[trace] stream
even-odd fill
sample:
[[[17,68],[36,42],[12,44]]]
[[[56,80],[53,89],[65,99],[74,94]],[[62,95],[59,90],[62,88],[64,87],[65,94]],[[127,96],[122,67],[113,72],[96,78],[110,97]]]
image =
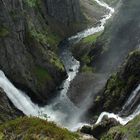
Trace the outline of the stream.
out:
[[[40,107],[36,104],[31,101],[30,97],[29,97],[22,91],[18,89],[8,80],[3,71],[0,71],[0,87],[2,87],[13,104],[26,115],[29,116],[35,116],[52,121],[56,122],[59,126],[65,127],[72,131],[76,131],[76,130],[84,125],[88,125],[87,124],[86,122],[81,122],[81,116],[85,114],[86,108],[79,108],[72,103],[68,97],[67,94],[70,84],[77,74],[79,72],[80,62],[75,59],[69,49],[69,47],[72,43],[76,43],[83,38],[87,37],[88,36],[104,30],[104,27],[107,21],[107,20],[111,18],[113,13],[114,13],[114,9],[112,8],[104,2],[103,1],[95,0],[100,6],[105,7],[108,11],[107,15],[104,15],[102,19],[100,20],[100,24],[95,27],[90,28],[78,33],[75,35],[61,42],[60,47],[60,56],[66,69],[68,77],[67,79],[63,81],[62,85],[59,87],[63,90],[60,90],[58,96],[54,99],[52,100],[50,104],[43,107]],[[138,106],[136,110],[130,116],[123,118],[122,118],[118,116],[120,115],[106,112],[101,113],[96,123],[96,124],[100,122],[106,114],[109,118],[114,118],[119,121],[122,125],[124,125],[131,120],[137,115],[140,113],[140,106]],[[135,94],[136,95],[139,90],[140,86],[139,84],[138,89],[137,89],[131,94]],[[123,107],[125,108],[129,102]],[[129,98],[133,98],[133,96]]]

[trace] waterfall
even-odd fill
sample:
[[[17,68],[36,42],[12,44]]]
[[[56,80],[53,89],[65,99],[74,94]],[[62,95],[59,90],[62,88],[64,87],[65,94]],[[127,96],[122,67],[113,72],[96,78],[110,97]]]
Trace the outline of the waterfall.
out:
[[[137,90],[134,90],[126,102],[122,108],[121,114],[125,113],[126,112],[130,112],[131,110],[131,108],[132,110],[134,106],[135,108],[135,106],[139,100],[140,98],[140,93],[139,95],[140,91],[140,83],[137,88],[135,89]]]
[[[7,78],[1,70],[0,73],[0,85],[4,90],[8,97],[14,105],[26,115],[29,116],[36,116],[46,120],[47,117],[47,120],[56,122],[56,123],[69,129],[74,131],[75,130],[84,125],[86,123],[81,123],[80,119],[83,114],[85,113],[86,109],[85,107],[81,108],[76,107],[70,100],[67,95],[67,92],[69,88],[71,82],[75,77],[77,74],[79,70],[80,64],[72,55],[70,51],[68,50],[67,46],[63,46],[63,51],[61,54],[61,58],[65,66],[68,76],[68,78],[61,84],[62,89],[60,92],[58,97],[57,97],[52,101],[50,105],[47,105],[43,107],[39,107],[37,104],[33,103],[29,97],[22,91],[18,90]],[[73,42],[74,39],[78,40],[88,36],[104,30],[104,26],[108,19],[111,18],[112,14],[114,13],[114,9],[112,8],[104,2],[103,1],[95,0],[100,6],[104,7],[109,11],[100,21],[100,25],[85,30],[81,32],[76,35],[69,38],[69,42]],[[89,95],[85,101],[89,98],[91,97]]]
[[[107,116],[109,118],[113,118],[119,122],[120,124],[125,125],[130,121],[134,119],[136,116],[140,114],[140,104],[139,104],[133,113],[127,117],[121,117],[117,114],[105,112],[102,112],[99,117],[96,123],[97,124],[101,122],[104,116]],[[124,107],[130,105],[130,102],[131,104],[135,96],[139,93],[140,89],[140,83],[137,88],[134,90],[130,96],[130,98],[129,98],[124,106]]]

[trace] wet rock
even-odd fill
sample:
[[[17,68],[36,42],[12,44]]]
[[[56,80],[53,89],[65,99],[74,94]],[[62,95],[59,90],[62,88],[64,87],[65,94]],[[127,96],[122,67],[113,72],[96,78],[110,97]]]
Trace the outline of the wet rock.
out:
[[[69,69],[70,73],[71,72],[75,71],[73,69]]]

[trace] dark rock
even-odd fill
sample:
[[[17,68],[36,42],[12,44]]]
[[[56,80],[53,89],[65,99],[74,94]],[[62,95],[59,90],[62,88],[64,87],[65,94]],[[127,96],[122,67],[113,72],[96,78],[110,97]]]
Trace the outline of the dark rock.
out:
[[[69,69],[70,72],[73,72],[73,69]]]
[[[85,26],[83,21],[84,19],[84,17],[81,11],[80,4],[79,0],[44,0],[46,1],[46,5],[48,18],[49,23],[53,28],[57,32],[64,36],[68,36],[72,34],[77,32],[79,29],[83,28],[82,26],[86,27]]]
[[[23,113],[15,108],[14,106],[7,97],[5,92],[4,92],[2,88],[0,88],[0,124],[1,124],[9,120],[12,120],[20,116],[23,116]]]
[[[79,0],[46,0],[47,14],[57,21],[63,23],[61,24],[67,25],[71,23],[82,21],[81,20],[82,17],[81,12]]]
[[[90,107],[91,103],[92,105],[93,99],[94,98],[96,98],[98,92],[100,92],[100,91],[104,86],[106,81],[105,79],[105,75],[103,74],[86,73],[85,73],[79,73],[76,77],[71,84],[67,94],[73,103],[79,107],[83,108],[84,107]]]

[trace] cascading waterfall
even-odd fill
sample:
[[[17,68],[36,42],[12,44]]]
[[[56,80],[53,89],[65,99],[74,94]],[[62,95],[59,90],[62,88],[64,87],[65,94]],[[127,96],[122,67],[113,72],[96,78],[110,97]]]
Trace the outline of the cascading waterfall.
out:
[[[109,118],[113,118],[117,120],[120,124],[124,125],[128,123],[129,121],[133,120],[136,116],[140,114],[140,104],[139,104],[136,109],[132,114],[127,117],[121,117],[117,114],[105,112],[102,112],[99,117],[96,123],[97,124],[101,122],[105,115],[106,116]],[[124,108],[127,104],[128,106],[131,102],[132,104],[131,99],[132,99],[139,93],[140,89],[140,83],[137,88],[134,90],[130,96],[130,97],[126,103],[125,102]]]
[[[84,125],[85,125],[85,123],[81,123],[80,118],[86,110],[86,108],[82,109],[79,108],[74,105],[67,96],[67,92],[69,88],[70,84],[70,83],[75,77],[78,72],[79,66],[80,68],[80,63],[73,57],[71,53],[66,46],[68,44],[61,44],[64,45],[63,50],[61,54],[61,58],[65,66],[68,76],[68,77],[61,85],[62,89],[60,92],[59,96],[54,99],[51,103],[52,104],[42,107],[40,107],[32,102],[30,98],[23,92],[17,89],[6,77],[2,71],[0,71],[0,87],[2,87],[6,93],[9,98],[15,106],[25,114],[29,116],[37,116],[44,119],[47,117],[48,120],[53,121],[71,130],[76,130],[80,127]],[[108,14],[103,17],[100,21],[100,24],[95,27],[90,28],[81,32],[77,33],[77,35],[73,36],[68,39],[70,43],[74,40],[79,40],[88,36],[104,30],[105,23],[106,23],[109,18],[111,18],[112,14],[114,13],[114,9],[112,8],[104,2],[103,1],[95,0],[100,6],[104,7],[108,10]],[[100,122],[106,114],[109,118],[114,118],[124,125],[131,120],[137,115],[140,113],[140,104],[137,108],[130,116],[126,117],[120,117],[119,115],[111,113],[105,112],[101,113],[96,123],[96,124]],[[140,84],[138,87],[133,93],[128,100],[124,106],[124,108],[130,104],[133,99],[137,94],[139,92],[140,86]]]
[[[134,90],[126,102],[122,108],[121,114],[124,114],[128,112],[132,111],[133,107],[135,107],[137,103],[138,103],[140,98],[140,93],[139,95],[140,91],[140,83],[139,86],[135,89],[137,90]]]

